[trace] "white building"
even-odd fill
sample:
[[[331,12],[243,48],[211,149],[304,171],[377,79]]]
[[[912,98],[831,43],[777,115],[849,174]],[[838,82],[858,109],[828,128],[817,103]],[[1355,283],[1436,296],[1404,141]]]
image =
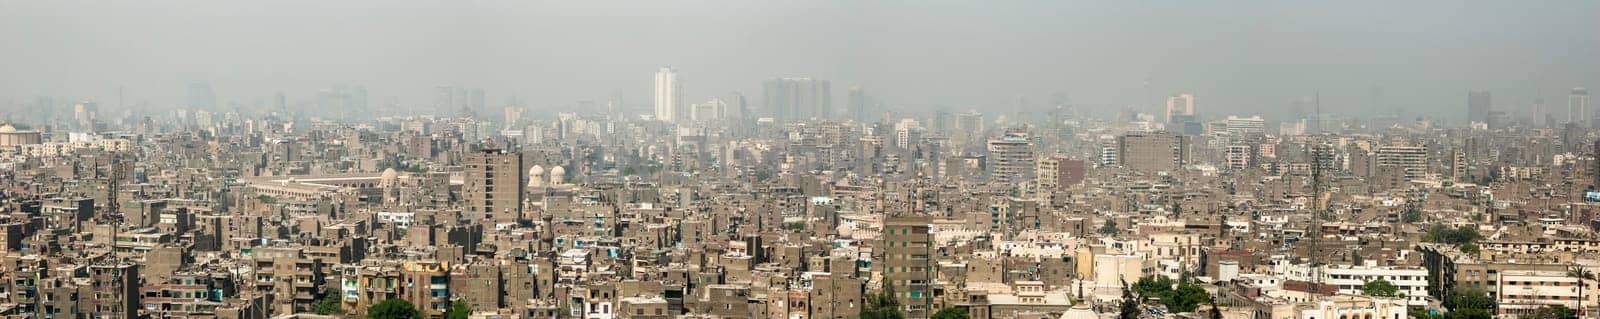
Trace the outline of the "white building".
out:
[[[1397,296],[1409,306],[1424,306],[1428,305],[1427,294],[1427,270],[1422,268],[1413,268],[1378,266],[1370,261],[1364,265],[1355,266],[1345,265],[1328,265],[1321,268],[1319,273],[1323,283],[1336,286],[1340,294],[1360,295],[1363,286],[1368,282],[1383,280],[1389,282],[1397,287]],[[1302,264],[1290,264],[1285,260],[1277,260],[1273,266],[1274,274],[1290,280],[1311,281],[1311,274],[1307,266]]]
[[[1266,134],[1266,124],[1264,119],[1258,116],[1244,118],[1233,116],[1229,116],[1225,121],[1228,133],[1237,136],[1241,135],[1262,134]]]
[[[1495,279],[1494,294],[1497,298],[1499,315],[1508,315],[1517,316],[1529,314],[1541,308],[1552,306],[1562,306],[1572,309],[1582,309],[1582,304],[1595,304],[1594,282],[1583,283],[1578,277],[1569,276],[1566,272],[1556,271],[1506,270],[1499,273]]]
[[[710,121],[724,118],[726,114],[726,102],[720,98],[714,97],[704,103],[692,105],[690,117],[695,121]]]
[[[1378,149],[1376,161],[1379,166],[1395,166],[1401,168],[1404,172],[1406,180],[1410,180],[1423,178],[1427,174],[1428,156],[1428,152],[1425,147],[1417,146],[1383,146]]]
[[[384,224],[389,224],[400,229],[407,229],[414,221],[415,213],[411,212],[378,212],[377,217],[380,222]]]
[[[1334,265],[1336,266],[1325,266],[1322,272],[1324,283],[1338,286],[1340,294],[1361,294],[1361,288],[1368,282],[1383,280],[1394,284],[1397,288],[1397,297],[1401,297],[1408,306],[1424,306],[1428,305],[1427,296],[1427,270],[1422,268],[1381,267],[1372,265],[1354,266]]]
[[[1243,170],[1251,167],[1253,151],[1249,145],[1228,145],[1225,155],[1228,169],[1233,170]]]
[[[1313,303],[1311,308],[1300,310],[1300,319],[1408,319],[1407,306],[1401,301],[1397,299],[1380,298],[1352,295],[1338,295]]]
[[[663,67],[656,73],[655,80],[655,96],[654,101],[655,119],[668,122],[675,122],[681,119],[679,115],[684,111],[680,105],[683,100],[682,88],[675,69],[668,67]]]

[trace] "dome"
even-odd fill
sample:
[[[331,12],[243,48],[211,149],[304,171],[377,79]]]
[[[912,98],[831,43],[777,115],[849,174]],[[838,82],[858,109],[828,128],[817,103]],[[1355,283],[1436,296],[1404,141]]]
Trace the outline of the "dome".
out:
[[[1075,305],[1061,315],[1060,319],[1099,319],[1099,317],[1087,304],[1079,303],[1081,304]]]
[[[17,129],[13,126],[9,124],[5,124],[7,125],[0,125],[0,133],[12,133],[17,132]]]
[[[398,178],[398,172],[391,168],[386,168],[382,173],[380,177],[380,185],[387,186],[394,185]]]
[[[545,169],[541,166],[539,165],[535,165],[530,168],[528,172],[529,176],[541,176],[545,173]]]
[[[560,166],[556,166],[549,170],[550,176],[550,183],[554,185],[560,185],[564,184],[565,180],[565,175],[566,173],[564,168]]]

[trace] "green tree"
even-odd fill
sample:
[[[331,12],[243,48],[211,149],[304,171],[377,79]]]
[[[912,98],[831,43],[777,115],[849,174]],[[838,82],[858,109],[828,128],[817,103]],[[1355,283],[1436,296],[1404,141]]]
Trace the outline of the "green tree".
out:
[[[1099,233],[1103,235],[1113,235],[1117,233],[1118,227],[1114,219],[1108,218],[1103,225],[1099,229]]]
[[[1467,310],[1484,310],[1487,314],[1491,310],[1495,309],[1496,305],[1495,300],[1479,289],[1465,288],[1453,290],[1449,292],[1443,302],[1444,306],[1453,312],[1457,312]]]
[[[1123,281],[1122,295],[1122,299],[1118,315],[1118,319],[1138,319],[1140,315],[1139,305],[1139,301],[1125,281]]]
[[[931,319],[969,319],[969,313],[965,308],[955,307],[948,307],[941,309],[932,316]]]
[[[1453,229],[1444,225],[1433,225],[1427,229],[1423,237],[1424,241],[1457,245],[1474,242],[1482,238],[1477,228],[1471,225],[1464,225]]]
[[[330,294],[317,301],[313,306],[313,312],[319,315],[331,316],[334,315],[343,315],[345,312],[338,299],[339,295],[335,294]]]
[[[1173,282],[1169,279],[1163,276],[1150,276],[1141,278],[1134,285],[1134,291],[1138,293],[1142,301],[1151,297],[1160,297],[1173,289]]]
[[[1541,308],[1525,318],[1526,319],[1574,319],[1578,318],[1576,311],[1573,309],[1558,305]]]
[[[1580,266],[1571,266],[1568,270],[1568,276],[1580,278],[1590,280],[1596,280],[1595,272],[1587,270]]]
[[[1474,225],[1463,225],[1453,229],[1447,226],[1441,225],[1433,225],[1427,229],[1423,236],[1423,240],[1428,242],[1448,244],[1457,246],[1462,251],[1468,253],[1474,253],[1478,252],[1478,246],[1474,243],[1483,237]]]
[[[445,319],[468,319],[472,311],[471,306],[462,301],[453,301],[445,314]]]
[[[1402,222],[1410,224],[1421,222],[1421,215],[1420,211],[1413,206],[1408,206],[1402,214]]]
[[[1364,283],[1361,289],[1363,295],[1378,297],[1395,297],[1398,291],[1398,287],[1391,282],[1381,279],[1380,279]]]
[[[1463,309],[1459,310],[1454,310],[1449,312],[1444,315],[1444,319],[1492,319],[1493,315],[1486,309]]]
[[[1185,283],[1178,286],[1178,288],[1170,291],[1162,296],[1162,303],[1167,306],[1168,311],[1175,313],[1190,312],[1195,312],[1199,304],[1211,302],[1211,295],[1198,285]]]
[[[883,290],[867,296],[866,306],[861,308],[860,315],[860,319],[904,319],[905,315],[901,310],[892,285],[886,283]]]
[[[1212,302],[1211,295],[1199,286],[1189,283],[1178,284],[1175,289],[1172,280],[1162,276],[1142,277],[1134,286],[1134,290],[1137,291],[1141,300],[1147,300],[1152,297],[1159,298],[1162,304],[1166,306],[1170,312],[1176,313],[1185,312],[1195,312],[1199,304]]]
[[[372,306],[368,311],[367,319],[413,319],[420,318],[420,314],[414,305],[407,301],[400,299],[387,299]]]

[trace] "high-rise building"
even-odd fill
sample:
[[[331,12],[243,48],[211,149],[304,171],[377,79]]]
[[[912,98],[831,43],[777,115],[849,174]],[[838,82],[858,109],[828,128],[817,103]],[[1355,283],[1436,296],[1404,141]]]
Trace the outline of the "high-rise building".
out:
[[[1195,98],[1193,94],[1187,93],[1181,93],[1168,98],[1165,113],[1167,123],[1175,123],[1175,116],[1194,116],[1196,113]]]
[[[833,114],[830,84],[829,80],[817,80],[809,78],[775,78],[765,81],[763,86],[765,106],[768,114],[779,120],[797,120],[815,118],[831,118]]]
[[[367,94],[365,88],[360,86],[348,87],[341,85],[319,91],[317,97],[317,111],[326,116],[351,119],[363,116],[370,115],[367,103]]]
[[[655,119],[667,122],[675,122],[681,119],[680,113],[684,113],[680,106],[683,100],[683,96],[681,84],[676,70],[670,67],[663,67],[656,73],[655,80],[655,96],[654,103]]]
[[[273,98],[273,111],[278,112],[287,113],[287,104],[286,95],[281,91],[276,92]]]
[[[1249,168],[1252,164],[1254,150],[1248,145],[1229,145],[1224,153],[1228,170],[1244,170]]]
[[[473,88],[468,91],[465,99],[466,104],[463,109],[468,110],[467,113],[476,115],[481,114],[487,115],[493,112],[487,112],[486,103],[486,96],[485,91],[481,88]]]
[[[714,97],[704,103],[695,104],[691,107],[690,114],[690,118],[694,121],[710,121],[724,118],[727,107],[727,103],[721,98]]]
[[[1531,106],[1529,121],[1529,125],[1536,128],[1543,127],[1550,124],[1544,122],[1545,116],[1545,100],[1542,98],[1536,98]]]
[[[909,149],[919,142],[923,129],[920,123],[913,119],[903,119],[899,122],[895,123],[893,127],[895,136],[894,143],[896,147]]]
[[[749,108],[747,98],[740,92],[732,92],[727,102],[726,106],[728,109],[726,115],[730,117],[741,119],[753,119],[755,116]]]
[[[892,285],[900,304],[905,309],[906,319],[922,319],[929,318],[933,299],[933,268],[935,264],[933,238],[931,231],[931,218],[924,216],[892,216],[885,219],[883,229],[884,259],[882,272],[885,284]]]
[[[955,131],[952,137],[964,145],[972,145],[966,143],[977,143],[984,135],[985,129],[983,121],[983,115],[975,111],[968,111],[956,115]]]
[[[1120,148],[1114,144],[1108,142],[1100,145],[1100,150],[1099,165],[1103,167],[1109,167],[1120,166],[1121,162],[1118,157],[1120,154]]]
[[[526,168],[520,153],[496,148],[486,148],[468,154],[464,160],[464,183],[462,190],[467,210],[465,214],[468,219],[483,220],[496,223],[514,223],[523,218],[523,199],[527,181],[523,179]]]
[[[1568,121],[1571,123],[1582,123],[1590,118],[1589,101],[1588,89],[1579,87],[1571,90],[1568,100],[1568,104],[1569,116]]]
[[[1118,157],[1123,167],[1131,171],[1148,173],[1165,172],[1173,172],[1181,168],[1187,158],[1187,146],[1184,137],[1167,132],[1129,132],[1120,137],[1118,141]]]
[[[1228,133],[1235,136],[1256,135],[1265,134],[1265,120],[1258,116],[1254,116],[1247,118],[1233,116],[1229,116],[1225,121]]]
[[[201,110],[215,110],[217,106],[217,98],[211,86],[208,82],[200,81],[195,81],[188,84],[187,108]]]
[[[869,113],[867,109],[867,97],[860,87],[856,86],[852,86],[848,91],[847,111],[849,119],[858,122],[868,122]]]
[[[93,131],[95,123],[98,113],[98,109],[95,102],[88,101],[78,103],[74,107],[74,118],[80,128],[89,131]]]
[[[1040,159],[1038,163],[1036,182],[1041,193],[1045,193],[1065,190],[1070,186],[1078,184],[1084,179],[1085,169],[1085,162],[1062,155],[1058,155]]]
[[[1468,109],[1469,121],[1476,123],[1487,123],[1492,102],[1492,95],[1487,91],[1468,91]]]
[[[444,85],[436,87],[436,97],[434,115],[438,117],[446,117],[450,116],[456,112],[455,103],[455,90],[452,86]]]
[[[1428,163],[1428,151],[1426,147],[1416,146],[1408,146],[1392,145],[1380,147],[1376,153],[1376,164],[1381,167],[1393,167],[1403,174],[1403,180],[1412,180],[1421,178],[1426,175]]]
[[[110,263],[93,265],[88,268],[90,282],[93,289],[90,296],[81,297],[85,303],[89,303],[87,310],[97,318],[139,318],[139,310],[144,306],[141,302],[139,264],[116,261]]]
[[[1032,142],[1029,138],[1028,134],[1020,132],[1009,132],[999,139],[990,139],[987,144],[989,162],[988,167],[991,178],[1008,183],[1019,182],[1034,177],[1032,171],[1035,167],[1035,157]]]
[[[1450,164],[1451,168],[1451,179],[1458,182],[1468,182],[1469,180],[1468,176],[1467,176],[1469,163],[1466,152],[1459,150],[1453,152]]]

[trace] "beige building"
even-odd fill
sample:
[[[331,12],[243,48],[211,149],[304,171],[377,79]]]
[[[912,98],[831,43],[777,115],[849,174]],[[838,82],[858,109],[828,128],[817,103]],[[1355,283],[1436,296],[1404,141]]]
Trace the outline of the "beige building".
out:
[[[1180,169],[1187,159],[1187,147],[1185,139],[1181,136],[1166,132],[1130,132],[1118,138],[1118,156],[1123,167],[1131,171],[1148,173],[1165,172],[1172,172]]]
[[[883,240],[883,277],[886,284],[893,285],[895,293],[906,310],[907,318],[928,318],[934,310],[929,308],[933,301],[934,262],[932,258],[935,248],[932,244],[931,218],[923,216],[897,216],[888,218],[884,223],[882,236]]]
[[[1032,143],[1026,133],[1007,133],[1003,138],[989,140],[987,144],[989,173],[992,179],[1005,182],[1018,182],[1032,177],[1035,160],[1035,156]]]
[[[465,214],[466,219],[489,221],[495,223],[514,223],[523,218],[523,203],[527,181],[523,179],[526,168],[520,153],[491,148],[469,153],[464,160],[464,184],[462,190],[466,209]]]
[[[42,143],[42,136],[41,132],[35,131],[23,131],[18,129],[11,125],[0,125],[0,147],[16,146],[38,144]]]

